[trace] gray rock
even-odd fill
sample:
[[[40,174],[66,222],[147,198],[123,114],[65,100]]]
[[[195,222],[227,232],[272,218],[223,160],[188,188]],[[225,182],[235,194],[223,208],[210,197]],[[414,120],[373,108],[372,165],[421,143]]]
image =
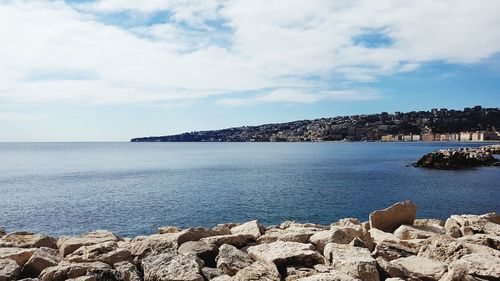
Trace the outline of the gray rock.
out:
[[[377,263],[366,248],[361,248],[343,244],[330,243],[325,246],[324,255],[326,259],[332,268],[356,278],[368,281],[379,281],[379,274],[377,270]]]
[[[38,248],[24,265],[22,269],[22,275],[25,277],[38,277],[44,269],[49,267],[56,266],[60,261],[57,250],[49,248]]]
[[[231,245],[226,244],[219,247],[219,254],[216,259],[217,263],[217,267],[223,271],[228,275],[233,276],[240,270],[246,267],[252,265],[253,261],[248,255],[235,247]]]
[[[4,281],[17,280],[20,274],[20,267],[14,260],[10,259],[0,259],[0,281]]]
[[[319,263],[324,263],[324,259],[322,255],[315,251],[313,245],[294,242],[286,242],[279,241],[268,244],[265,244],[249,247],[247,251],[251,258],[258,261],[272,262],[277,265],[280,270],[285,270],[287,266],[299,265],[302,266],[312,266]]]
[[[113,265],[116,271],[115,275],[117,276],[117,279],[125,281],[140,281],[142,280],[140,274],[137,269],[136,266],[129,262],[125,261],[124,262],[120,262]]]
[[[225,272],[218,268],[204,267],[201,270],[201,271],[203,275],[206,279],[211,280],[217,277],[224,275],[228,276]]]
[[[173,281],[177,280],[192,281],[203,281],[203,278],[200,273],[204,263],[195,255],[186,255],[182,254],[176,255],[176,253],[172,251],[156,255],[147,256],[142,262],[142,266],[144,271],[144,281]]]
[[[378,229],[387,232],[392,232],[400,226],[404,224],[408,225],[412,225],[416,217],[416,213],[417,207],[413,202],[409,201],[405,201],[396,203],[389,207],[384,209],[375,211],[371,213],[369,217],[370,223],[370,227]]]

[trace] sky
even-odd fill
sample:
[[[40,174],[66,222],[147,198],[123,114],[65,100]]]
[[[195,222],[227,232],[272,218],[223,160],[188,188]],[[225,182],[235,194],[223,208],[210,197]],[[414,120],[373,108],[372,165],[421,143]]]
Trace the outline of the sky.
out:
[[[63,1],[41,0],[0,0],[0,141],[127,141],[133,137],[165,135],[193,131],[345,115],[400,111],[429,110],[434,107],[459,109],[471,106],[500,107],[500,1],[494,0],[152,0],[71,0]]]

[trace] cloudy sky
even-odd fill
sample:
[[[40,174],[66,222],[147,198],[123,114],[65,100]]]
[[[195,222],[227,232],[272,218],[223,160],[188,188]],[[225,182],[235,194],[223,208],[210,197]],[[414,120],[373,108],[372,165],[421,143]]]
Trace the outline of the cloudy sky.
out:
[[[478,104],[489,107],[500,107],[500,1],[494,0],[200,0],[100,0],[91,1],[0,0],[0,141],[48,141],[127,140],[132,137],[169,134],[189,131],[352,114],[420,110],[427,110],[433,107],[461,108]]]

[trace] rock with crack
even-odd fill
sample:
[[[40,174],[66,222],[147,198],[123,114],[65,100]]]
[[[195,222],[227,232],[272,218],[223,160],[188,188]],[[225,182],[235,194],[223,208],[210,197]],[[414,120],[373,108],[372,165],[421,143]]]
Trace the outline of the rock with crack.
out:
[[[173,250],[156,255],[149,255],[142,261],[142,265],[144,273],[144,281],[172,281],[176,280],[193,281],[202,281],[204,280],[201,274],[201,268],[203,267],[203,263],[196,255],[188,254],[189,255],[181,254],[176,254]]]
[[[369,219],[371,228],[375,228],[387,232],[392,232],[400,226],[404,224],[408,225],[412,225],[416,217],[416,213],[417,207],[413,202],[409,201],[405,201],[396,203],[389,207],[384,209],[375,211],[370,214]]]
[[[50,248],[46,248],[42,247],[42,248],[37,249],[29,259],[24,265],[22,269],[22,276],[27,277],[38,277],[44,269],[49,267],[56,266],[60,261],[57,250]]]
[[[265,244],[249,247],[247,251],[251,258],[257,261],[273,262],[281,270],[286,270],[286,267],[295,265],[306,266],[312,266],[319,263],[324,263],[324,257],[315,250],[313,245],[294,242],[286,242],[278,241],[269,244]]]
[[[190,241],[185,243],[184,243],[178,248],[178,252],[182,254],[196,254],[199,258],[203,260],[205,265],[211,267],[216,267],[215,259],[218,254],[219,250],[214,244],[208,244],[203,241]]]
[[[230,234],[226,235],[220,235],[203,238],[199,241],[202,241],[208,244],[213,244],[217,246],[218,247],[222,246],[223,244],[227,244],[232,245],[238,247],[242,247],[246,245],[248,243],[254,240],[254,236],[249,234]]]
[[[225,272],[228,276],[233,276],[240,270],[246,267],[251,265],[253,262],[249,255],[231,245],[225,244],[219,248],[219,253],[216,259],[217,264],[217,268],[218,268]]]
[[[441,280],[442,281],[471,280],[500,280],[500,258],[481,254],[472,254],[463,256],[461,259],[456,260],[450,264],[448,273],[445,274]]]
[[[257,239],[257,243],[260,244],[271,243],[277,241],[292,242],[307,243],[312,235],[318,232],[315,228],[308,228],[290,227],[285,229],[279,229],[279,228],[267,230],[265,234],[261,236]]]
[[[438,280],[446,273],[448,269],[447,264],[439,261],[433,260],[427,258],[415,256],[411,256],[409,257],[401,258],[394,260],[390,261],[387,266],[386,270],[390,275],[392,277],[397,277],[405,279],[416,280]]]
[[[64,261],[55,266],[46,268],[40,273],[39,278],[42,281],[63,281],[68,279],[80,277],[85,276],[90,268],[103,269],[112,269],[108,264],[100,262],[86,263],[72,263]]]
[[[114,267],[116,271],[115,275],[117,276],[117,279],[124,281],[140,281],[142,280],[139,272],[136,267],[136,266],[129,262],[125,261],[114,264],[113,267]]]
[[[173,234],[154,234],[156,235],[144,236],[139,236],[132,239],[129,245],[131,255],[138,257],[140,259],[142,259],[148,255],[155,255],[160,253],[166,250],[173,249],[177,248],[176,236]]]
[[[309,240],[315,247],[319,252],[323,252],[325,245],[329,243],[348,244],[352,241],[352,238],[343,230],[337,227],[332,228],[334,229],[329,230],[321,231],[311,236]]]
[[[81,247],[66,257],[65,260],[72,262],[89,262],[100,261],[112,265],[119,262],[132,260],[131,254],[129,249],[123,248],[118,248],[117,242],[113,241],[109,241],[102,243],[86,246]]]
[[[83,246],[88,246],[111,241],[115,241],[115,242],[120,240],[120,238],[111,232],[107,231],[100,230],[98,231],[92,232],[69,238],[65,240],[60,246],[60,254],[64,257],[72,253],[78,249]]]
[[[9,258],[17,262],[18,265],[23,266],[29,259],[37,249],[35,248],[16,248],[11,247],[7,248],[0,248],[0,259],[4,259]]]
[[[367,248],[356,247],[349,245],[333,243],[329,243],[325,246],[324,253],[325,258],[333,269],[343,272],[353,277],[368,281],[379,281],[379,274],[377,270],[377,262],[371,255]]]
[[[257,220],[253,220],[234,227],[230,229],[231,234],[237,234],[250,235],[255,239],[259,238],[265,231],[265,227]]]
[[[239,271],[231,280],[238,281],[251,281],[255,280],[264,281],[280,281],[280,275],[275,265],[275,264],[269,262],[257,261],[251,265]]]
[[[0,281],[4,281],[17,280],[20,274],[21,267],[13,260],[11,259],[0,259]]]
[[[444,227],[438,226],[418,226],[406,225],[402,225],[394,231],[394,235],[399,239],[403,240],[416,239],[426,239],[430,237],[446,233]]]
[[[28,232],[16,232],[3,236],[0,240],[0,247],[6,247],[29,248],[33,248],[44,247],[57,249],[56,239],[46,235],[36,234]]]

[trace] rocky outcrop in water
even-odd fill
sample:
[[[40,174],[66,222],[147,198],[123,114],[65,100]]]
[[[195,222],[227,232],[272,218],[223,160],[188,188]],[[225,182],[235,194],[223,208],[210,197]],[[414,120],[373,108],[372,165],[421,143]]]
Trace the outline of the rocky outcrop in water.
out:
[[[465,280],[500,280],[500,216],[495,213],[480,215],[453,215],[445,221],[433,219],[416,219],[416,207],[414,203],[406,201],[372,213],[368,221],[362,222],[353,218],[342,219],[329,225],[323,225],[286,222],[276,226],[265,227],[256,220],[242,224],[226,224],[211,228],[198,227],[183,229],[172,227],[159,228],[159,234],[129,238],[122,238],[108,231],[97,231],[73,237],[52,238],[48,236],[21,232],[0,235],[0,281],[17,280],[57,281],[61,280],[98,281],[205,281],[244,281],[248,280],[281,281],[392,280],[438,280],[442,281]]]
[[[500,145],[493,145],[489,146],[485,146],[477,148],[444,149],[432,152],[425,155],[414,164],[413,166],[436,169],[455,169],[484,166],[496,166],[500,164],[499,160],[494,157],[493,154],[500,154]]]

